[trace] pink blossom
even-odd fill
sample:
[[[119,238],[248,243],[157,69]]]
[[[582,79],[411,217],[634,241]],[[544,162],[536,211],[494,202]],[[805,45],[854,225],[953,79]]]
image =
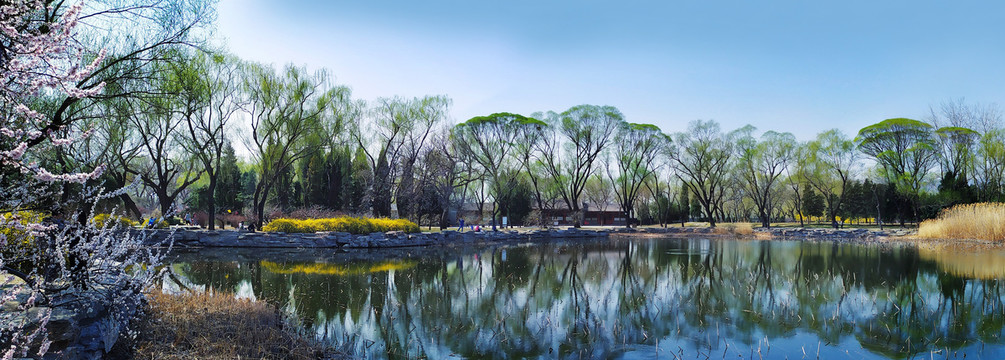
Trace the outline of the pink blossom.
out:
[[[70,138],[54,138],[50,140],[54,145],[59,146],[63,146],[68,145],[73,143],[74,139]]]
[[[11,150],[7,151],[0,151],[0,159],[4,162],[12,162],[20,160],[23,156],[28,148],[28,144],[25,142],[20,142],[18,146]]]

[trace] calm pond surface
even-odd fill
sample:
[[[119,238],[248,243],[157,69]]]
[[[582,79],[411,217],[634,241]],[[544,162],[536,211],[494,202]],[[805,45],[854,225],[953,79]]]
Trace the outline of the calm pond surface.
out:
[[[357,353],[368,358],[602,358],[629,359],[676,358],[741,359],[942,358],[1005,359],[1005,284],[1005,253],[938,253],[905,245],[861,245],[826,242],[710,240],[702,239],[601,240],[487,247],[414,249],[339,253],[329,250],[207,249],[197,252],[178,252],[165,288],[224,289],[245,297],[272,302],[291,312],[320,338],[354,347]]]

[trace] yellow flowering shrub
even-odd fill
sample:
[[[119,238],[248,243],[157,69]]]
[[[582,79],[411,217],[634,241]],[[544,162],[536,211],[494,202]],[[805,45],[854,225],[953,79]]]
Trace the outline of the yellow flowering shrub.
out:
[[[109,226],[132,227],[137,225],[138,223],[128,218],[120,216],[113,216],[107,213],[101,213],[94,216],[91,220],[95,227],[100,228],[104,228],[108,224]],[[114,223],[109,224],[110,221]]]
[[[28,231],[8,225],[18,224],[22,225],[42,223],[47,214],[30,211],[20,211],[13,213],[4,213],[0,215],[0,232],[7,240],[0,250],[4,259],[8,260],[26,257],[29,257],[38,251],[35,244],[35,237],[31,235]],[[7,264],[21,271],[29,271],[31,266],[38,264],[24,263],[22,264]]]
[[[272,220],[261,229],[266,232],[304,233],[319,232],[347,232],[353,234],[366,234],[376,232],[401,231],[411,233],[420,232],[418,225],[405,219],[370,218],[342,216],[344,217],[317,219],[288,219],[284,218]]]

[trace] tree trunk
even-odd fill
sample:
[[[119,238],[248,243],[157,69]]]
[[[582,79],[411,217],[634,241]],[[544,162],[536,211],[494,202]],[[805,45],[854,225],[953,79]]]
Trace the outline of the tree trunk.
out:
[[[252,211],[255,217],[254,225],[254,229],[250,230],[260,230],[262,225],[262,216],[260,213],[258,205],[261,197],[261,184],[257,184],[253,198]],[[261,179],[258,181],[262,181]]]
[[[681,222],[681,226],[682,228],[686,226],[686,222],[690,217],[690,206],[688,203],[687,206],[681,205],[679,206],[684,207],[686,208],[681,211],[681,219],[680,217]]]
[[[920,205],[919,205],[917,200],[912,200],[912,210],[914,214],[915,225],[920,227]]]
[[[873,189],[874,195],[876,199],[876,205],[877,215],[876,222],[878,223],[880,230],[883,230],[883,225],[882,214],[881,205],[877,195],[875,189]]]
[[[126,210],[132,214],[136,219],[140,219],[142,216],[142,214],[138,208],[137,204],[133,201],[129,195],[125,193],[118,196],[122,201]]]
[[[158,189],[156,192],[159,200],[161,213],[161,217],[164,218],[170,213],[173,203],[173,198],[170,198],[167,194],[167,188],[163,189]]]
[[[372,209],[375,216],[380,217],[389,217],[391,214],[391,191],[390,166],[386,157],[386,148],[381,150],[374,171],[374,181],[372,199]]]
[[[444,209],[441,213],[439,221],[439,227],[441,231],[445,230],[449,227],[448,218],[449,211],[449,207],[444,207]]]
[[[579,213],[581,210],[578,203],[578,200],[574,201],[573,202],[573,206],[570,213],[573,217],[574,223],[574,227],[577,228],[581,228],[582,226]]]
[[[538,192],[537,199],[538,207],[539,227],[544,228],[548,227],[547,226],[545,218],[545,214],[543,204],[543,199],[542,201],[541,196]]]
[[[256,188],[255,202],[254,206],[257,219],[256,223],[256,229],[260,231],[264,223],[264,212],[265,204],[267,200],[267,195],[271,189],[271,185],[272,184],[268,183],[261,187],[260,186],[261,192]]]
[[[716,219],[715,211],[716,210],[711,207],[711,204],[707,205],[706,206],[706,213],[707,219],[709,223],[710,228],[715,228],[716,226],[715,217]]]
[[[497,201],[493,201],[491,216],[492,217],[491,221],[492,231],[497,231],[496,221],[497,215]]]
[[[209,193],[208,214],[209,223],[208,226],[208,230],[212,231],[215,230],[216,212],[216,207],[215,190],[217,186],[217,174],[210,174],[209,184],[207,189]]]
[[[141,220],[142,214],[137,205],[131,198],[128,194],[124,192],[120,195],[118,197],[123,203],[125,210],[132,214],[134,218]],[[125,176],[127,176],[124,173],[111,176],[114,183],[110,185],[116,190],[120,189],[126,186],[126,181]]]
[[[398,217],[403,219],[410,218],[416,214],[413,213],[415,201],[412,200],[415,198],[414,185],[415,180],[414,177],[413,165],[410,163],[406,163],[401,172],[395,196],[395,202],[397,205]]]

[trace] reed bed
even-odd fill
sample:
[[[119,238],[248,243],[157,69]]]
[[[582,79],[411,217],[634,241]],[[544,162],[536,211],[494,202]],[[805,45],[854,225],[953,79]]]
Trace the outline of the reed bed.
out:
[[[996,241],[1005,241],[1005,203],[976,203],[970,204],[958,205],[943,211],[937,218],[924,221],[919,225],[918,237],[926,239],[966,239]]]
[[[316,341],[286,322],[281,312],[267,303],[235,298],[233,294],[208,292],[173,295],[155,291],[147,294],[149,309],[141,327],[141,332],[133,358],[140,359],[302,359],[339,358],[338,354],[332,354]]]
[[[753,224],[746,222],[741,222],[737,223],[726,223],[722,224],[716,229],[716,233],[725,235],[748,236],[754,234]]]

